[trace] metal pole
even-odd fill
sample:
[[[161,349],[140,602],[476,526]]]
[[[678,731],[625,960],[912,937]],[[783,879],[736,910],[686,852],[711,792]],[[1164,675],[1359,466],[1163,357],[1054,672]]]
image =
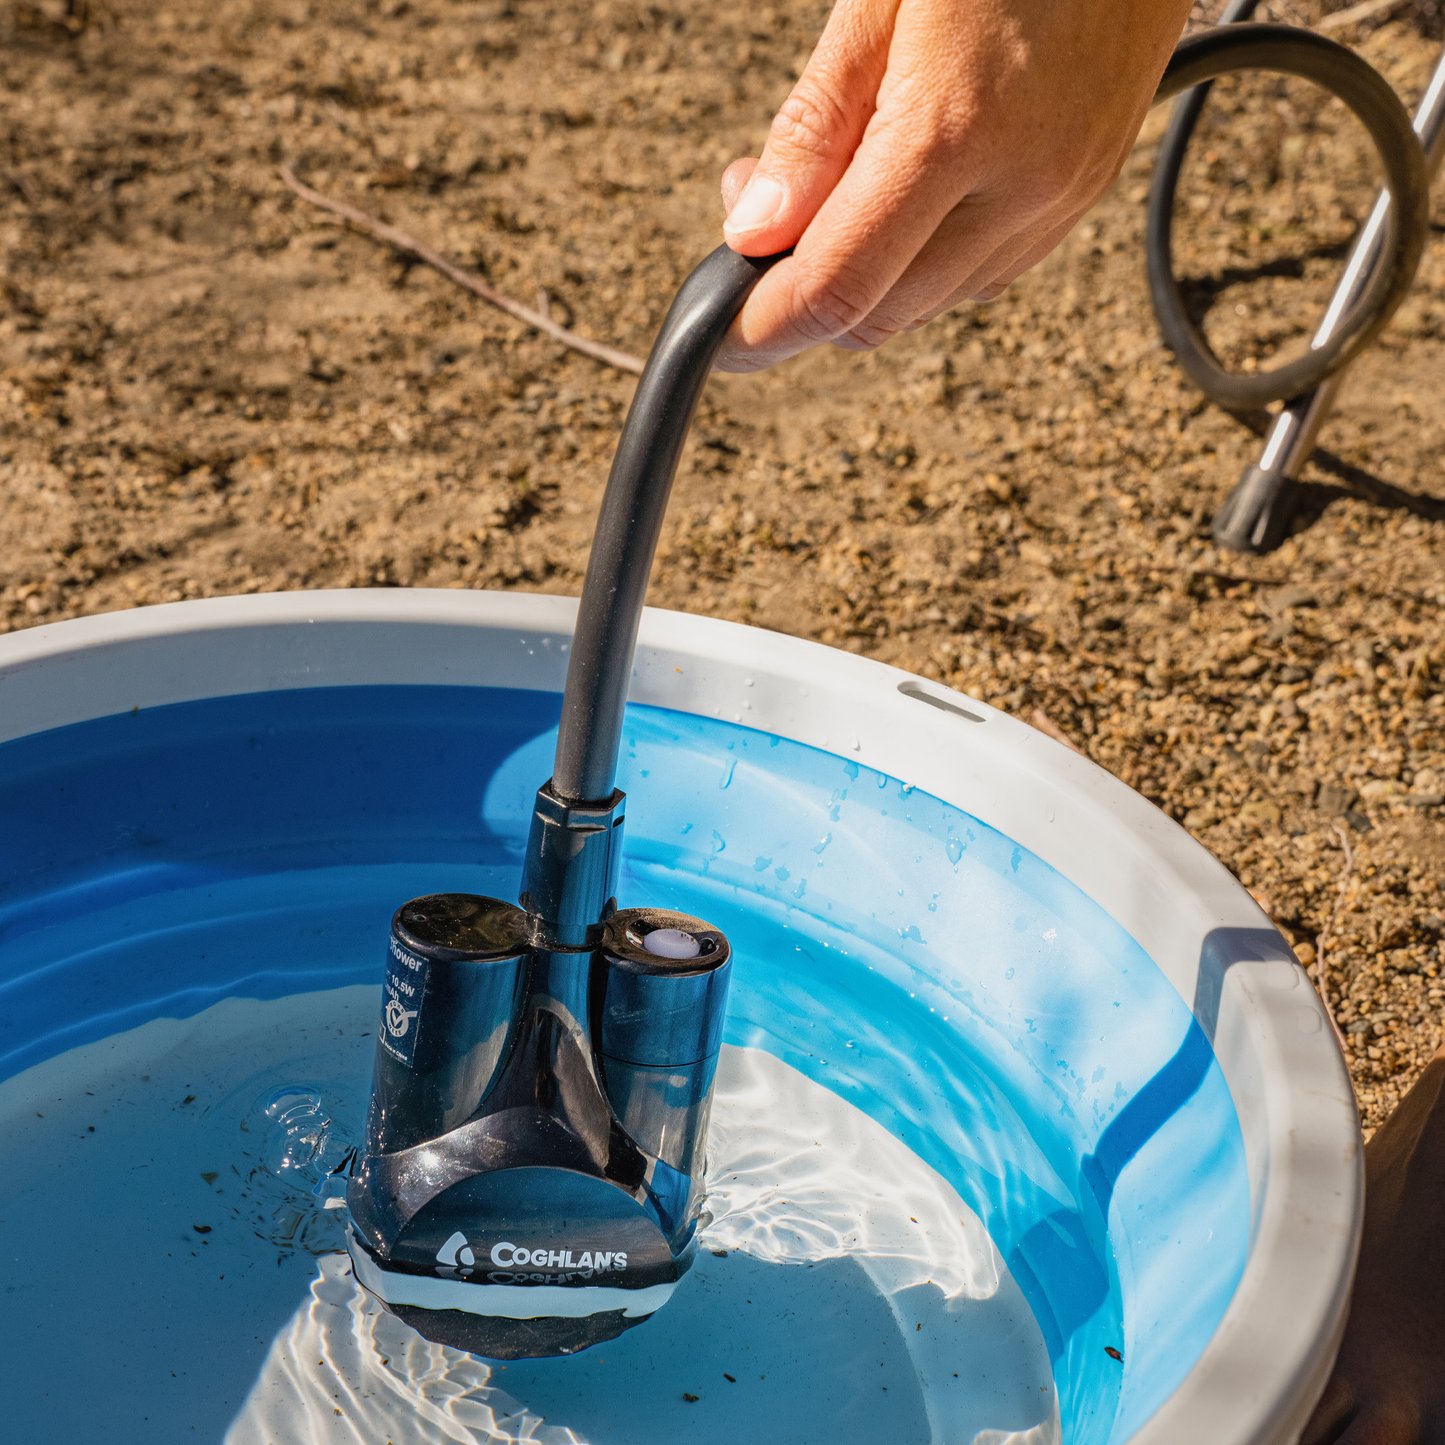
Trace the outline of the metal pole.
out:
[[[1347,368],[1343,367],[1320,386],[1287,402],[1272,424],[1258,462],[1248,469],[1214,521],[1213,533],[1219,542],[1236,550],[1269,551],[1282,540],[1293,510],[1292,489],[1336,400]],[[1382,191],[1353,246],[1336,291],[1311,343],[1312,350],[1323,347],[1365,288],[1378,261],[1391,197]],[[1412,124],[1425,152],[1428,173],[1433,179],[1445,154],[1445,54],[1443,50]]]

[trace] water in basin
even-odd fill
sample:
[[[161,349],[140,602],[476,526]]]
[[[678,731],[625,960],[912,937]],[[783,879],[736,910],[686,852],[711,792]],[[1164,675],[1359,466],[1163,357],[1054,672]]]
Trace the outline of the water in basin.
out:
[[[1125,1439],[1190,1368],[1221,1314],[1245,1261],[1250,1213],[1240,1134],[1223,1078],[1186,1005],[1124,930],[1030,853],[926,792],[809,748],[733,725],[650,708],[630,711],[622,781],[630,799],[623,901],[692,911],[726,929],[738,957],[709,1155],[709,1214],[698,1262],[667,1308],[644,1326],[576,1358],[498,1365],[429,1344],[378,1309],[350,1278],[328,1171],[343,1166],[365,1108],[387,917],[401,899],[441,889],[514,895],[530,796],[549,763],[557,698],[499,689],[346,687],[210,700],[103,719],[0,745],[0,815],[28,820],[0,841],[0,1123],[8,1167],[0,1187],[7,1251],[0,1319],[11,1418],[24,1438],[274,1441],[628,1440],[949,1441],[1026,1445]]]

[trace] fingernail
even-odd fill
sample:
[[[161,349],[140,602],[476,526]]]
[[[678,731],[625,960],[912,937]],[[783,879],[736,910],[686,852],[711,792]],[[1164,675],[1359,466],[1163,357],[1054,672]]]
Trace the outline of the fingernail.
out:
[[[781,210],[786,194],[783,187],[770,177],[760,176],[751,179],[728,216],[724,226],[725,234],[743,236],[761,229],[771,223]]]

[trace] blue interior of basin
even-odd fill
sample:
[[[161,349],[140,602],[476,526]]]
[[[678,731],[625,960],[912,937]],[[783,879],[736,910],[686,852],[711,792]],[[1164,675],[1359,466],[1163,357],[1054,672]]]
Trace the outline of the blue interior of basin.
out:
[[[1224,1079],[1187,1005],[1122,926],[1039,859],[958,808],[842,758],[748,728],[665,709],[629,708],[620,783],[629,795],[623,902],[680,908],[727,931],[738,957],[727,1040],[771,1052],[873,1117],[946,1178],[980,1215],[1031,1305],[1050,1352],[1068,1445],[1127,1439],[1185,1376],[1219,1321],[1246,1260],[1250,1212],[1242,1140]],[[405,896],[448,888],[513,895],[533,791],[549,771],[560,697],[498,688],[366,687],[266,692],[130,712],[0,745],[0,1080],[68,1049],[162,1017],[186,1018],[227,997],[271,998],[377,980],[388,915]],[[223,1368],[255,1369],[243,1350]]]

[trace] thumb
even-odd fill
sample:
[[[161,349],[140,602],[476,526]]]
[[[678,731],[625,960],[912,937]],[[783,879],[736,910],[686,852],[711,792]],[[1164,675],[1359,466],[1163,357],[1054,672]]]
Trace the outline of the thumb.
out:
[[[721,189],[725,213],[730,213],[744,190],[750,177],[758,163],[757,158],[742,158],[730,164],[725,170],[721,179]]]
[[[769,255],[795,245],[847,169],[876,107],[876,98],[885,74],[898,0],[842,0],[833,11],[807,67],[773,121],[766,146],[747,183],[730,208],[723,232],[728,244],[743,255]]]

